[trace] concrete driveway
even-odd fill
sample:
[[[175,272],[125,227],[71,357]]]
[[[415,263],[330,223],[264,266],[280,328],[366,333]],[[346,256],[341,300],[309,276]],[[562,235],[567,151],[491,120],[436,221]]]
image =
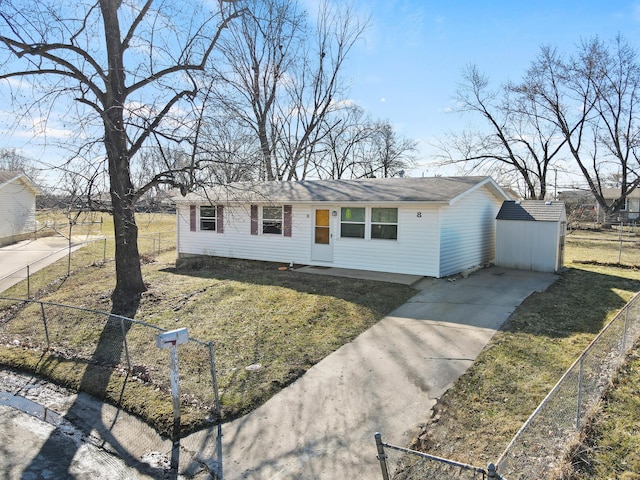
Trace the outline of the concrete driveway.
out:
[[[310,369],[305,375],[250,414],[223,426],[222,450],[224,479],[292,479],[303,480],[366,479],[379,480],[381,476],[374,443],[374,432],[381,432],[386,442],[405,446],[413,437],[415,427],[426,419],[435,402],[472,363],[496,331],[522,301],[534,291],[543,291],[558,277],[554,275],[503,269],[492,267],[452,281],[444,279],[422,279],[417,283],[418,294],[350,343],[345,345]],[[27,421],[35,424],[25,433],[25,424],[4,408],[0,408],[0,430],[4,443],[11,442],[17,450],[2,446],[8,452],[19,452],[23,444],[43,456],[56,440],[49,435],[51,429],[33,417]],[[130,469],[105,455],[88,449],[80,461],[73,460],[73,478],[148,478],[142,469]],[[118,449],[107,449],[128,454],[119,458],[141,459],[141,450],[165,455],[171,449],[158,437],[147,445],[138,436],[118,438]],[[25,464],[17,453],[8,456],[13,463],[8,478],[35,478],[33,468],[51,465],[25,457]],[[196,433],[181,442],[184,449],[194,455],[216,437],[216,429]],[[105,405],[92,409],[81,409],[89,422],[114,408]],[[117,411],[109,413],[120,422],[140,422],[134,418]],[[17,388],[5,382],[0,374],[0,390],[13,393]],[[55,462],[55,452],[64,450],[64,434],[60,445],[51,449],[51,459]],[[138,432],[145,425],[123,425],[124,430]],[[201,469],[197,478],[208,478]],[[34,428],[38,427],[47,434],[40,435]],[[106,476],[95,476],[95,471],[102,471]],[[26,443],[12,439],[28,438]],[[110,430],[105,438],[114,437]]]
[[[51,236],[49,237],[44,237],[33,240],[26,240],[7,246],[0,248],[0,293],[4,291],[27,277],[27,273],[26,266],[29,265],[30,275],[58,260],[68,254],[69,243],[67,239],[61,236]],[[72,238],[72,251],[80,247],[78,240]]]
[[[558,277],[552,274],[510,270],[492,267],[453,281],[442,279],[424,279],[418,283],[419,293],[376,325],[311,368],[303,377],[248,415],[223,426],[224,479],[381,479],[374,441],[374,432],[381,431],[386,442],[406,446],[413,437],[415,427],[426,419],[436,401],[469,367],[497,330],[522,301],[533,292],[545,290]]]

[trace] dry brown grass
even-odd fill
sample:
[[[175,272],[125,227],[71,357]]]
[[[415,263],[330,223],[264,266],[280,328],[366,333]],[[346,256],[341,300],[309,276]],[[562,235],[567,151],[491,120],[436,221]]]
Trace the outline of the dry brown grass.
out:
[[[513,436],[566,370],[602,328],[640,288],[640,270],[635,265],[640,258],[640,246],[637,235],[624,241],[622,264],[617,264],[619,244],[615,240],[617,232],[576,231],[567,237],[566,252],[566,270],[546,292],[533,294],[523,302],[479,356],[476,362],[438,402],[433,412],[425,412],[425,425],[411,447],[433,455],[442,456],[464,463],[485,466],[499,457]],[[410,468],[397,478],[407,479],[423,477],[413,476]]]

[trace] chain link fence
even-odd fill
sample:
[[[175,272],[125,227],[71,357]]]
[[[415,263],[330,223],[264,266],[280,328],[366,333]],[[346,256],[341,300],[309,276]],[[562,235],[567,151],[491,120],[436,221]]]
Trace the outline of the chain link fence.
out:
[[[377,457],[380,462],[383,480],[431,479],[436,480],[455,479],[468,480],[480,478],[493,478],[507,480],[545,479],[558,477],[567,456],[580,439],[579,433],[599,410],[600,404],[616,373],[625,360],[627,354],[640,335],[640,294],[636,294],[632,300],[611,320],[566,372],[521,428],[495,464],[490,464],[485,468],[469,465],[384,443],[379,434],[376,434]]]
[[[633,298],[597,336],[568,370],[521,428],[497,462],[497,469],[501,476],[510,480],[537,478],[553,478],[554,472],[558,470],[570,447],[579,441],[579,433],[581,429],[598,410],[601,401],[614,376],[640,333],[640,293]]]
[[[5,291],[15,285],[9,296],[29,298],[43,286],[51,284],[55,279],[68,275],[74,270],[90,265],[112,262],[115,254],[115,238],[90,238],[81,236],[72,238],[65,247],[53,252],[42,258],[16,270],[8,273],[0,278],[0,291]],[[143,261],[176,248],[176,231],[166,231],[151,234],[141,235],[138,238],[139,251]],[[67,262],[60,262],[44,270],[42,270],[53,262],[64,258]],[[33,278],[37,272],[39,278]]]
[[[156,335],[167,330],[147,323],[103,312],[47,302],[0,297],[0,300],[14,303],[0,311],[0,351],[6,363],[22,370],[32,371],[61,385],[85,392],[115,407],[110,415],[101,410],[97,414],[88,416],[83,405],[72,405],[64,417],[78,419],[85,427],[87,436],[105,434],[102,439],[111,449],[137,460],[150,455],[168,471],[207,472],[217,478],[222,478],[220,412],[213,343],[192,339],[176,348],[179,356],[179,415],[175,416],[171,384],[170,356],[167,350],[156,347]],[[159,472],[154,470],[152,477],[157,478]],[[149,434],[149,425],[156,431]]]
[[[381,433],[375,433],[375,439],[377,450],[377,458],[380,463],[382,480],[403,480],[414,479],[447,480],[451,479],[466,480],[473,480],[497,478],[495,467],[492,463],[485,468],[471,465],[435,456],[382,442]]]

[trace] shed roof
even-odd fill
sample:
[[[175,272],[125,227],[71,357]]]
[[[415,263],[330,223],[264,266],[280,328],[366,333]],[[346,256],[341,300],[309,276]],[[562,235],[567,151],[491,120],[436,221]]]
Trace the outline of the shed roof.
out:
[[[0,170],[0,188],[14,181],[19,181],[33,191],[35,195],[40,195],[41,191],[37,185],[31,181],[27,175],[22,172],[5,170]]]
[[[204,201],[215,203],[241,202],[306,203],[327,202],[378,203],[418,202],[451,204],[466,194],[487,184],[498,198],[505,199],[510,198],[491,177],[475,177],[434,177],[334,180],[277,181],[257,183],[238,183],[209,190],[204,193],[191,193],[183,197],[173,197],[177,203],[200,203]]]
[[[539,221],[556,222],[563,220],[565,212],[565,206],[563,202],[551,202],[531,200],[525,201],[504,201],[496,219],[499,220]]]

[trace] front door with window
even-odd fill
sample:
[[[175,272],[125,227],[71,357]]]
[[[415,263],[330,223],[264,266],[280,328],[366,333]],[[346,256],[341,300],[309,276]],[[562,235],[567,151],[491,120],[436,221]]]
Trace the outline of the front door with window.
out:
[[[331,262],[333,259],[333,237],[331,217],[331,210],[323,208],[313,208],[313,221],[314,229],[312,237],[312,250],[311,254],[312,260]]]

